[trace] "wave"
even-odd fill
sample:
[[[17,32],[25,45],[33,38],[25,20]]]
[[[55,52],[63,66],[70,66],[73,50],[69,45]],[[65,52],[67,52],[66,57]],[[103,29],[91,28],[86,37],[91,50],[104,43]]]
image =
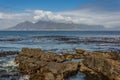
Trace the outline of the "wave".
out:
[[[9,41],[13,42],[16,41],[20,41],[24,39],[16,38],[8,38],[6,39],[0,39],[0,41]]]

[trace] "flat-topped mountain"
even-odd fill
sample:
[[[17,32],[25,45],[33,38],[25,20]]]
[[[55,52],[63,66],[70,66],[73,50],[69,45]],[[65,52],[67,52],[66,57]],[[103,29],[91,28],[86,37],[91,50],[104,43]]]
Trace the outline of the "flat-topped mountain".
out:
[[[29,22],[30,21],[26,21],[21,23],[20,23],[15,26],[8,29],[9,30],[29,30],[27,31],[32,30],[104,30],[105,29],[104,26],[98,25],[91,25],[81,24],[67,23],[63,23],[48,21],[39,21],[35,23]]]

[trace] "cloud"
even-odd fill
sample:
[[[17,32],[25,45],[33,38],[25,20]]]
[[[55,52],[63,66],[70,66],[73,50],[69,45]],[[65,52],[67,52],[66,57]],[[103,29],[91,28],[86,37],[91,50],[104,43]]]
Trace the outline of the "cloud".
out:
[[[23,22],[27,20],[28,21],[32,21],[32,17],[30,13],[6,13],[0,12],[0,29],[3,29],[14,26],[19,23],[22,22]]]
[[[102,25],[106,27],[107,28],[111,28],[118,27],[120,24],[120,12],[103,12],[105,11],[99,12],[94,12],[90,9],[83,9],[79,10],[76,10],[64,12],[57,13],[62,15],[65,16],[71,16],[72,19],[74,23],[81,24],[86,24],[90,25],[92,24],[95,25],[93,24],[98,25]]]
[[[88,8],[89,8],[95,11],[110,11],[108,12],[115,11],[119,11],[120,9],[120,0],[89,0],[92,1],[88,3],[84,3],[80,5],[77,9]]]
[[[77,10],[62,12],[52,13],[54,12],[39,10],[35,10],[33,11],[34,17],[33,15],[34,21],[44,20],[47,21],[61,22],[66,23],[71,23],[71,22],[76,24],[80,24],[95,25],[102,25],[106,27],[107,28],[111,28],[118,27],[120,24],[120,12],[100,12],[102,13],[98,12],[100,13],[96,12],[92,12],[91,9],[80,9],[82,10]]]
[[[35,21],[41,20],[50,21],[59,22],[68,23],[72,21],[72,19],[73,18],[64,16],[57,14],[56,14],[50,11],[36,10],[32,13],[34,13],[34,17],[33,17]]]
[[[36,10],[26,10],[22,13],[10,13],[0,12],[0,29],[8,28],[14,26],[19,23],[26,21],[29,21],[34,23],[35,22],[40,21],[38,20],[51,21],[56,22],[67,23],[71,23],[72,22],[72,18],[70,17],[63,16],[52,12],[50,11]]]
[[[22,20],[23,16],[24,18],[24,19],[29,16],[30,16],[30,14],[24,13],[2,13],[1,11],[0,15],[0,19],[1,19],[14,20],[12,19]],[[25,16],[26,16],[26,17],[25,18]]]

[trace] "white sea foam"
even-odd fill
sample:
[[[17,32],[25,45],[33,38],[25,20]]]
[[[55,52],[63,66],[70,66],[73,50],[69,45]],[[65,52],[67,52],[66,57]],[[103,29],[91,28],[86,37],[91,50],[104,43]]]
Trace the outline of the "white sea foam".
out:
[[[8,56],[6,57],[1,57],[0,62],[1,63],[0,66],[0,70],[5,70],[6,72],[6,74],[12,74],[10,75],[15,74],[20,72],[18,70],[17,67],[18,66],[14,61],[15,56]],[[20,75],[15,79],[20,80],[29,80],[29,75]],[[12,79],[12,76],[11,78]],[[10,78],[8,79],[9,80]]]
[[[29,75],[24,75],[20,77],[19,80],[29,80]]]
[[[3,67],[6,67],[11,66],[16,67],[17,66],[14,61],[14,59],[13,59],[9,61],[7,61],[7,62],[2,64]]]
[[[9,56],[7,57],[2,57],[0,63],[1,63],[0,66],[0,70],[4,70],[8,73],[17,72],[17,68],[16,70],[17,66],[14,61],[14,56]]]

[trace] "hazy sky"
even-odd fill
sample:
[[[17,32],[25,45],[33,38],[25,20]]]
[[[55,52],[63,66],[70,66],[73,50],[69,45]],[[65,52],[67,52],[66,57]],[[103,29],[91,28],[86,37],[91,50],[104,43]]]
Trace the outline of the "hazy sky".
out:
[[[57,22],[70,23],[70,22],[78,24],[85,24],[92,25],[96,24],[98,25],[102,25],[109,29],[110,28],[114,28],[119,27],[120,29],[120,0],[0,0],[0,29],[2,29],[10,27],[15,25],[21,22],[27,21],[36,22],[40,20],[49,20]]]

